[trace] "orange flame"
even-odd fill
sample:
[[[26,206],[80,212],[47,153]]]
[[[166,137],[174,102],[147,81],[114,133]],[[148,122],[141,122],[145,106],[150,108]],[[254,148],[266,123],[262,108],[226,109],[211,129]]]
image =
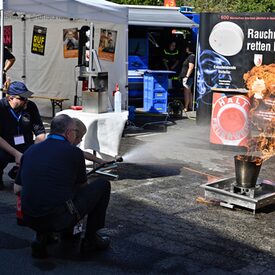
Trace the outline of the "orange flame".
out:
[[[263,65],[258,67],[254,67],[243,76],[247,87],[249,91],[248,95],[251,99],[252,103],[252,107],[250,110],[250,117],[252,125],[254,125],[254,131],[257,134],[252,135],[248,143],[248,147],[247,156],[255,156],[260,157],[263,162],[275,155],[275,64],[271,64],[269,65]]]

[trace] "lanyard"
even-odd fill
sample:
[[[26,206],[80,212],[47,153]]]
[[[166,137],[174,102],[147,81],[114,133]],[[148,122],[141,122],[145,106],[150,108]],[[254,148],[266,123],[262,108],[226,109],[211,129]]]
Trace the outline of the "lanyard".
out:
[[[62,135],[51,134],[47,136],[47,139],[52,139],[61,140],[65,141],[66,140],[65,137],[61,136]]]
[[[19,136],[20,131],[19,122],[22,116],[22,112],[18,113],[20,114],[16,114],[16,112],[11,108],[10,107],[10,111],[14,118],[16,119],[17,123],[17,132]]]

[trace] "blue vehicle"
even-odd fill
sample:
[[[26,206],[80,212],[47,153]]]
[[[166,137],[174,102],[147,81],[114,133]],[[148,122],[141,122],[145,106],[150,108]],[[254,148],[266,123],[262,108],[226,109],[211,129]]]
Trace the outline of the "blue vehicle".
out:
[[[162,62],[163,50],[168,47],[168,42],[175,41],[179,52],[180,60],[181,64],[185,57],[185,47],[191,44],[195,45],[197,38],[198,23],[196,22],[198,18],[190,11],[181,12],[180,8],[173,8],[149,6],[128,6],[129,10],[128,69],[128,92],[129,90],[128,102],[129,106],[134,106],[138,108],[144,107],[146,104],[144,96],[144,75],[147,72],[155,72],[164,70]],[[164,86],[168,96],[168,102],[171,98],[180,97],[184,98],[179,85],[177,85],[177,81],[173,80],[173,85],[171,85],[172,81],[170,75],[167,75],[167,82]],[[163,78],[158,74],[154,74],[158,78]],[[148,92],[147,87],[145,92]],[[151,97],[154,95],[154,90]],[[161,110],[166,109],[161,107]]]

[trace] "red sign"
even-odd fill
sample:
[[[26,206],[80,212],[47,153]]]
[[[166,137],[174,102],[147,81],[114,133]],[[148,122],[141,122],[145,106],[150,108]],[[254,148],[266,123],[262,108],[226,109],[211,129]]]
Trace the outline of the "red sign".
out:
[[[7,25],[9,26],[4,26],[4,44],[11,52],[12,50],[12,25]]]
[[[220,93],[213,92],[213,100],[210,138],[210,142],[217,144],[231,145],[240,146],[245,146],[247,142],[250,131],[249,132],[250,126],[249,128],[250,121],[249,119],[250,101],[248,97],[243,95],[236,95]]]
[[[176,7],[176,1],[174,0],[164,0],[164,6],[169,7]]]

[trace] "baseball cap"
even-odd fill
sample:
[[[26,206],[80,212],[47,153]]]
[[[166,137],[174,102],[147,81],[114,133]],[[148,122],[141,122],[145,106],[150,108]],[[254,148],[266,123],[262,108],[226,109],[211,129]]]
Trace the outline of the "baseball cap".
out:
[[[10,85],[7,92],[10,95],[15,96],[19,96],[24,98],[28,98],[32,96],[33,92],[29,91],[26,86],[23,82],[15,81],[10,84]]]

